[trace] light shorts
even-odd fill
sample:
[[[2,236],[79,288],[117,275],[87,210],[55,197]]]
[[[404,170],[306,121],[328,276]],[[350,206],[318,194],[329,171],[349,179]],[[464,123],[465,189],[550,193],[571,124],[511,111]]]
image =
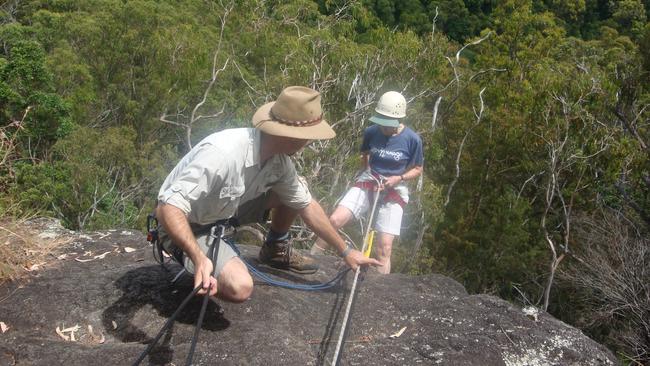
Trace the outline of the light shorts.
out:
[[[400,204],[393,202],[382,202],[380,197],[380,200],[377,204],[377,211],[375,214],[375,220],[374,229],[379,232],[400,236],[401,222],[403,213],[403,209]],[[370,209],[372,204],[368,196],[368,191],[357,187],[351,187],[339,203],[339,205],[346,207],[352,212],[357,220]]]

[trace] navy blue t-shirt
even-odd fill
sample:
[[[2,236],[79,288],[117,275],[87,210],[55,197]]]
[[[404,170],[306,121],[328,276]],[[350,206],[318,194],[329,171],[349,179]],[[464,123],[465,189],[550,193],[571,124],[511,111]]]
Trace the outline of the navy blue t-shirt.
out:
[[[396,176],[405,173],[407,166],[423,166],[423,151],[421,138],[414,131],[407,127],[404,128],[401,133],[393,136],[387,136],[382,133],[378,125],[373,125],[365,129],[364,133],[361,151],[365,153],[369,153],[369,162],[371,169],[384,176]]]

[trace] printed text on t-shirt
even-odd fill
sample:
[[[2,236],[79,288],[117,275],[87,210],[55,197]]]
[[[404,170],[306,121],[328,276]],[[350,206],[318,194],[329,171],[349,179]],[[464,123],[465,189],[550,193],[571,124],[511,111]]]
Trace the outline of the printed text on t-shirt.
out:
[[[402,152],[396,151],[392,151],[381,149],[379,149],[375,147],[371,148],[371,153],[372,155],[376,155],[382,158],[388,156],[392,157],[395,161],[399,161],[402,157]]]

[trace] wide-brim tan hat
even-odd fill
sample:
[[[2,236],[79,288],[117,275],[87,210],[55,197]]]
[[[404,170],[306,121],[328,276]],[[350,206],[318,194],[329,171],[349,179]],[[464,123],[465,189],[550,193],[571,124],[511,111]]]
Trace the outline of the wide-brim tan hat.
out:
[[[292,86],[286,88],[281,92],[276,101],[265,104],[258,109],[252,118],[252,122],[255,127],[270,135],[290,137],[300,139],[331,139],[337,135],[323,117],[320,93],[310,88],[299,86]]]

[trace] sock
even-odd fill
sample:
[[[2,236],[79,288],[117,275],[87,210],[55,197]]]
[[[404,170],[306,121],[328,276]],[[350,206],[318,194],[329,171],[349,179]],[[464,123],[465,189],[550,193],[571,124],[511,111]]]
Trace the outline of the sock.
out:
[[[274,229],[269,229],[269,231],[266,238],[265,243],[270,243],[285,240],[289,238],[289,236],[288,232],[282,233],[278,233],[273,230]]]

